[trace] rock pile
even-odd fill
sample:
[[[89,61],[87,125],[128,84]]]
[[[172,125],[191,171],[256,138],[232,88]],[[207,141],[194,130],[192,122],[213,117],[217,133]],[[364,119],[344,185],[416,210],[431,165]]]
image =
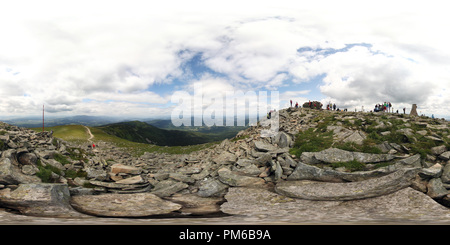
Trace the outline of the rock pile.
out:
[[[413,195],[418,192],[425,203],[427,198],[434,200],[445,206],[450,205],[449,191],[450,187],[450,129],[447,121],[390,114],[376,114],[328,111],[291,108],[279,111],[279,131],[272,137],[261,137],[261,131],[271,127],[266,119],[251,127],[238,133],[233,139],[226,140],[210,148],[183,155],[146,153],[136,158],[107,143],[89,152],[53,137],[48,133],[40,133],[6,124],[0,125],[0,144],[2,152],[0,160],[0,206],[11,208],[27,215],[62,217],[100,216],[105,217],[148,217],[166,215],[207,214],[221,212],[232,214],[251,214],[258,210],[252,209],[253,195],[247,201],[235,193],[251,191],[263,193],[257,203],[264,201],[289,209],[299,200],[320,201],[326,206],[333,202],[354,201],[355,205],[363,200],[381,200],[385,197],[397,198],[394,194]],[[291,150],[299,147],[296,143],[298,133],[314,129],[317,134],[328,133],[332,135],[330,146],[323,150],[307,151],[297,155]],[[346,167],[334,165],[349,162],[363,164],[365,169],[352,172]],[[432,143],[433,147],[419,151],[410,144],[424,143]],[[46,181],[54,184],[42,183],[42,176],[45,169],[53,169]],[[378,148],[377,153],[365,152],[369,148]],[[70,172],[85,173],[78,176],[69,175]],[[289,211],[278,210],[278,215]],[[403,193],[404,188],[410,191]]]

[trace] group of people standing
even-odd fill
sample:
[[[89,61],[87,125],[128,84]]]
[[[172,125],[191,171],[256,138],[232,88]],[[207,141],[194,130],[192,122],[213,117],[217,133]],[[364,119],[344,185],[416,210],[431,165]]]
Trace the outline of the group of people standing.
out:
[[[336,108],[336,104],[332,104],[331,101],[328,105],[327,103],[327,110],[334,110],[335,112]]]
[[[383,104],[379,104],[375,105],[374,113],[375,112],[391,112],[391,109],[393,113],[393,108],[391,103],[389,102],[384,102]]]

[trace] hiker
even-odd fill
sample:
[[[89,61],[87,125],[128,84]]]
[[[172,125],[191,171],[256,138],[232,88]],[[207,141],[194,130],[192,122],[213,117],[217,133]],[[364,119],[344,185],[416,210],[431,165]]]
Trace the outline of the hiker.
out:
[[[406,108],[403,108],[403,111],[405,115],[405,112]]]
[[[290,100],[290,107],[292,107],[292,100]]]
[[[95,144],[92,144],[92,147],[95,148]]]
[[[298,102],[296,102],[295,108],[298,108]]]
[[[335,112],[336,108],[336,104],[333,104],[333,109]]]

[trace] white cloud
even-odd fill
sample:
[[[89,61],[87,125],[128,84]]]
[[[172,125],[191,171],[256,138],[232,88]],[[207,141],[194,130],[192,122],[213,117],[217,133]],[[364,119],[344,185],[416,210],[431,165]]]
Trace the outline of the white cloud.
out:
[[[388,99],[403,107],[415,102],[429,114],[448,114],[444,109],[448,104],[450,41],[445,29],[449,19],[441,0],[422,3],[407,1],[381,1],[371,4],[360,1],[317,1],[305,3],[300,1],[228,1],[224,2],[202,1],[86,1],[66,2],[45,0],[41,1],[11,1],[2,5],[0,16],[0,88],[0,113],[4,115],[13,114],[32,114],[46,103],[51,111],[102,113],[117,110],[128,114],[167,113],[169,98],[154,89],[154,84],[172,84],[189,91],[187,85],[202,81],[206,92],[212,94],[229,89],[262,90],[286,88],[286,84],[299,84],[319,75],[325,75],[320,90],[328,99],[350,107],[362,104],[368,106]],[[195,54],[201,54],[203,64],[212,74],[188,74],[197,71],[183,68]],[[296,93],[297,89],[285,94],[293,98],[305,99],[307,94]],[[309,52],[298,52],[298,48],[309,48]],[[366,44],[349,48],[347,44]]]

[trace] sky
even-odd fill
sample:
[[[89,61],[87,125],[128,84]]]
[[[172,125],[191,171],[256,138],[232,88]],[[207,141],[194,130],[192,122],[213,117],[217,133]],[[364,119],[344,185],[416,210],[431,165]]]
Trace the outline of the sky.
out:
[[[338,108],[352,110],[372,110],[377,103],[391,102],[395,110],[410,112],[412,104],[417,104],[419,114],[450,119],[450,36],[449,32],[450,18],[444,1],[287,1],[283,0],[271,1],[207,1],[193,0],[139,1],[135,0],[119,1],[23,1],[2,2],[0,13],[0,118],[40,115],[44,104],[47,115],[55,116],[76,115],[126,116],[146,118],[170,115],[178,104],[171,100],[176,90],[194,94],[195,84],[201,84],[205,97],[222,94],[227,91],[279,92],[280,108],[286,108],[291,100],[300,104],[310,100],[335,103]]]

